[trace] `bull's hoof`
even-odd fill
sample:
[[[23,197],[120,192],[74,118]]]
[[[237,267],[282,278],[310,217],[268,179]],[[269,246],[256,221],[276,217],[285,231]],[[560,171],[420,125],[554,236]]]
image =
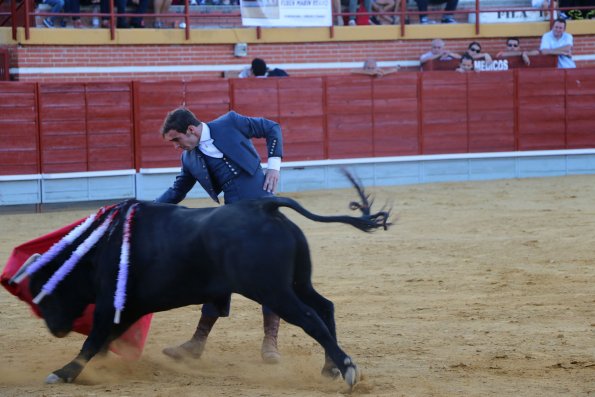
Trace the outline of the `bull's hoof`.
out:
[[[347,367],[344,375],[344,379],[347,384],[350,388],[353,388],[357,382],[361,381],[361,374],[356,364],[352,362],[349,358],[345,358],[345,364]]]
[[[199,359],[204,351],[204,347],[205,343],[198,341],[190,340],[179,346],[163,348],[162,353],[176,360],[182,360],[186,358]]]
[[[54,373],[52,373],[46,377],[45,382],[47,384],[53,384],[62,383],[66,383],[66,380],[60,377]]]

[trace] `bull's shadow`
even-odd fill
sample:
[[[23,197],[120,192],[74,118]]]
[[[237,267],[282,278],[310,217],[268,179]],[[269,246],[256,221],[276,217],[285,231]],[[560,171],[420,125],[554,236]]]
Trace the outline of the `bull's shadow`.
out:
[[[287,206],[312,221],[346,223],[366,232],[388,227],[389,211],[371,212],[369,197],[359,183],[346,171],[362,202],[351,202],[350,207],[361,211],[361,216],[322,216],[311,213],[293,199],[280,197],[266,197],[213,208],[191,209],[175,205],[129,200],[113,206],[103,208],[80,225],[42,256],[20,270],[11,281],[18,282],[29,276],[29,289],[49,329],[55,336],[62,337],[70,332],[76,319],[80,317],[89,304],[95,304],[92,328],[79,353],[70,363],[50,374],[46,383],[72,382],[81,372],[88,361],[98,353],[106,351],[109,345],[144,315],[190,305],[216,301],[232,293],[237,293],[268,307],[286,321],[301,328],[324,348],[326,358],[321,373],[332,378],[341,374],[350,388],[358,381],[359,372],[355,363],[337,344],[333,303],[315,291],[311,283],[312,267],[308,244],[302,230],[278,210]]]

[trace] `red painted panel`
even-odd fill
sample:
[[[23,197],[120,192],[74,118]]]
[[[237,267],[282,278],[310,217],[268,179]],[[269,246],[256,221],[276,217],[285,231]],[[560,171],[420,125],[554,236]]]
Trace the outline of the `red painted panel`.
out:
[[[35,106],[35,100],[34,91],[28,92],[14,92],[16,93],[4,92],[0,87],[0,108],[3,112],[8,108],[16,107],[29,109],[33,109]]]
[[[0,175],[25,174],[39,173],[37,145],[37,117],[36,94],[36,85],[31,83],[3,82],[0,85]]]
[[[25,121],[30,121],[34,122],[37,118],[36,111],[35,107],[20,107],[22,106],[14,107],[7,106],[5,107],[0,107],[0,113],[2,118],[2,122],[7,122],[12,121],[16,122]]]
[[[94,148],[120,148],[124,147],[128,152],[132,152],[131,142],[131,138],[125,134],[117,133],[105,133],[101,134],[92,134],[88,135],[87,139],[90,150]]]
[[[420,153],[418,126],[417,74],[408,73],[392,75],[379,79],[373,79],[373,130],[374,156],[416,155]]]
[[[2,140],[4,137],[17,136],[22,138],[23,134],[26,134],[30,136],[36,134],[37,125],[34,120],[30,121],[22,120],[24,121],[18,121],[4,120],[3,116],[1,121],[0,119],[0,149],[2,146]],[[31,139],[28,141],[35,143],[35,139]]]
[[[89,150],[89,170],[128,169],[132,168],[133,157],[128,147],[96,147]]]
[[[86,170],[86,153],[83,151],[76,148],[69,147],[71,148],[60,150],[53,150],[45,149],[42,151],[43,163],[44,167],[42,172],[51,172],[44,168],[49,165],[56,164],[63,164],[63,165],[75,163],[82,164],[83,168],[74,169],[70,168],[69,172],[72,171],[77,171]]]
[[[0,81],[0,95],[4,96],[5,95],[10,95],[22,93],[34,93],[35,89],[36,83],[16,82],[8,82]]]
[[[374,153],[373,150],[373,144],[372,117],[370,113],[362,114],[327,115],[327,127],[329,140],[328,147],[328,152],[329,158],[372,157]]]
[[[76,121],[61,122],[59,121],[46,122],[42,122],[40,129],[41,129],[41,136],[42,138],[49,135],[86,135],[86,130],[84,118],[80,119]]]
[[[519,150],[534,150],[561,149],[565,148],[566,125],[565,120],[565,71],[556,69],[527,69],[518,71],[518,94],[519,98],[518,107]]]
[[[560,69],[518,69],[518,86],[519,98],[539,96],[563,96],[565,92],[564,70]]]
[[[147,147],[143,148],[146,159],[143,162],[142,168],[150,168],[157,167],[155,168],[170,167],[180,167],[180,161],[181,151],[175,149],[172,147],[162,146],[160,147]]]
[[[42,138],[42,144],[43,150],[47,152],[52,151],[67,149],[75,149],[80,151],[84,153],[86,149],[87,142],[86,135],[47,135]]]
[[[312,160],[324,158],[325,143],[324,142],[324,128],[325,122],[323,116],[305,116],[301,117],[285,117],[281,120],[281,124],[283,133],[284,157],[284,161]]]
[[[469,111],[468,115],[469,139],[469,152],[476,152],[515,151],[514,125],[515,121],[514,96],[514,76],[512,71],[506,72],[469,74],[469,90],[468,101]]]
[[[322,78],[297,78],[295,79],[279,79],[279,112],[281,117],[286,116],[320,116],[324,114],[324,82]]]
[[[110,134],[116,134],[124,136],[128,136],[128,139],[132,140],[132,130],[133,124],[132,120],[118,120],[109,119],[105,120],[87,120],[88,135]]]
[[[566,86],[567,94],[571,96],[578,95],[591,95],[595,94],[595,69],[591,68],[581,68],[577,69],[566,69]]]
[[[233,102],[232,106],[234,110],[241,114],[252,117],[263,117],[271,119],[279,116],[279,100],[278,79],[264,79],[251,78],[247,79],[239,79],[233,80],[232,86],[233,94]]]
[[[468,151],[467,118],[467,75],[449,71],[435,72],[422,74],[421,99],[422,105],[422,152],[426,154],[447,153],[463,153]]]
[[[372,79],[369,77],[353,77],[337,76],[327,78],[327,113],[339,115],[343,114],[370,114],[372,110]]]

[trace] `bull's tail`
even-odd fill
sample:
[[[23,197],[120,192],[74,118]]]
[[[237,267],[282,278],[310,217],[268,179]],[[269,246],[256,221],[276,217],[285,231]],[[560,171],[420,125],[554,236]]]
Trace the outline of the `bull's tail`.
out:
[[[351,225],[363,231],[369,232],[379,228],[386,230],[391,224],[388,220],[390,214],[390,210],[382,211],[371,213],[371,206],[374,200],[370,201],[370,196],[366,194],[361,183],[356,180],[348,171],[343,170],[343,172],[353,185],[357,191],[362,203],[355,202],[351,202],[349,206],[353,210],[359,209],[363,214],[359,217],[349,216],[345,215],[339,216],[325,216],[314,214],[306,209],[296,201],[290,198],[282,197],[276,197],[275,200],[268,201],[265,205],[267,208],[273,210],[282,207],[287,207],[292,209],[307,218],[316,222],[331,223],[343,223]]]

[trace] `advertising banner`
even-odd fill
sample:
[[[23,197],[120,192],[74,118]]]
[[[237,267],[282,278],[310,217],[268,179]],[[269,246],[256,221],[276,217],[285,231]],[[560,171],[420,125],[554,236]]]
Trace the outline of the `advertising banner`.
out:
[[[241,8],[242,22],[244,26],[281,27],[324,27],[332,25],[332,16],[331,5],[332,0],[241,0]]]

